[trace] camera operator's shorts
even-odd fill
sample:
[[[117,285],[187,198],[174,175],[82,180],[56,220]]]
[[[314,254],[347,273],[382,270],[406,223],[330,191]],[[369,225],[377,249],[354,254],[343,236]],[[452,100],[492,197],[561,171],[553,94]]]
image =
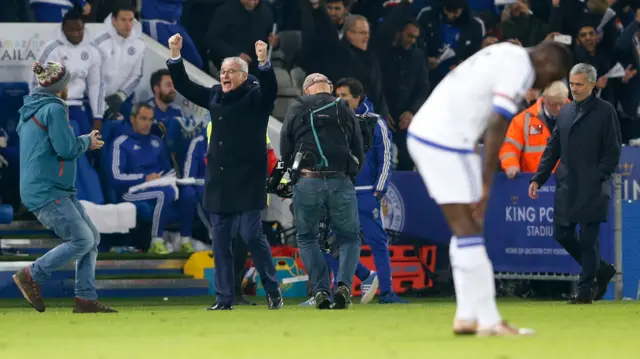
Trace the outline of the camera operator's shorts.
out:
[[[439,205],[446,204],[470,204],[479,201],[482,195],[481,159],[479,155],[472,150],[452,148],[409,134],[407,138],[407,148],[427,188],[429,194]]]

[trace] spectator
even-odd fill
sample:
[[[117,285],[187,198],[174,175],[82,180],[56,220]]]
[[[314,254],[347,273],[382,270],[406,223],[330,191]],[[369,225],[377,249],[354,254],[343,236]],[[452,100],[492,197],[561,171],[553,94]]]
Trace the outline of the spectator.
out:
[[[134,26],[135,21],[135,8],[127,3],[120,3],[111,14],[111,21],[106,27],[107,29],[96,36],[94,42],[102,52],[104,59],[105,100],[108,106],[107,111],[114,116],[122,114],[127,119],[130,111],[122,106],[125,101],[130,102],[143,74],[143,59],[146,46]]]
[[[52,230],[65,242],[52,249],[25,268],[17,272],[13,277],[26,300],[39,312],[44,312],[46,308],[39,288],[50,278],[54,271],[71,261],[76,261],[75,284],[75,300],[74,313],[113,313],[118,312],[98,301],[95,285],[95,272],[100,234],[75,195],[76,161],[86,150],[98,150],[104,145],[97,131],[76,138],[67,121],[67,110],[63,102],[67,94],[67,86],[73,74],[62,63],[48,62],[43,65],[36,61],[32,69],[36,77],[37,86],[25,99],[25,103],[19,111],[20,119],[17,130],[20,138],[20,195],[25,205],[47,229]]]
[[[148,101],[148,104],[154,108],[154,133],[162,137],[169,152],[171,161],[173,166],[179,174],[186,175],[186,173],[182,173],[182,166],[188,160],[187,151],[191,141],[197,133],[198,128],[194,120],[185,117],[180,107],[174,103],[176,98],[177,93],[174,87],[173,81],[167,69],[161,69],[151,74],[150,83],[154,97]]]
[[[27,10],[27,0],[6,0],[2,2],[2,11],[0,11],[0,22],[24,22],[28,21]]]
[[[481,48],[482,40],[484,35],[483,24],[471,15],[467,0],[444,0],[442,10],[434,10],[430,7],[423,8],[418,17],[418,21],[424,31],[429,67],[431,71],[431,82],[434,87],[444,78],[449,71],[476,52]]]
[[[621,106],[625,119],[622,125],[633,124],[634,120],[638,118],[638,110],[640,107],[640,77],[637,76],[637,70],[640,66],[638,51],[640,47],[640,8],[636,12],[635,20],[628,25],[616,42],[615,49],[615,56],[620,63],[625,69],[625,75],[621,81],[616,84],[616,96]],[[636,145],[640,144],[640,130],[627,126],[623,126],[623,130],[628,128],[628,131],[623,131],[623,136],[625,140],[630,138],[633,139],[630,144]]]
[[[91,10],[91,4],[86,0],[30,0],[31,7],[36,22],[45,23],[43,22],[55,23],[59,23],[63,21],[65,15],[69,12],[74,11],[74,7],[80,9],[82,15],[86,16],[90,14]]]
[[[182,4],[183,0],[144,0],[142,3],[141,16],[142,18],[143,32],[153,38],[161,44],[168,47],[168,41],[169,37],[176,33],[180,33],[184,40],[184,45],[183,54],[185,59],[198,68],[203,69],[204,65],[201,55],[198,52],[193,41],[180,22],[182,14]]]
[[[601,41],[599,42],[596,30],[597,26],[597,19],[592,16],[583,16],[584,22],[579,28],[577,40],[573,50],[575,63],[586,63],[592,65],[596,70],[599,77],[596,83],[596,93],[603,99],[613,104],[615,104],[613,87],[608,86],[608,79],[605,75],[612,67],[614,64],[612,61],[612,54],[605,51]]]
[[[543,96],[537,100],[535,104],[514,117],[509,125],[504,142],[499,152],[499,156],[502,168],[511,180],[520,172],[529,173],[535,173],[537,169],[548,139],[551,135],[556,124],[556,119],[561,109],[568,101],[569,90],[563,82],[558,81],[553,83],[543,92]]]
[[[250,73],[257,69],[257,63],[253,48],[257,40],[269,42],[272,47],[276,46],[277,37],[271,34],[274,22],[273,15],[270,8],[260,0],[229,0],[216,10],[207,33],[208,47],[214,64],[217,68],[221,68],[221,63],[225,58],[237,56],[241,58],[250,65]]]
[[[549,32],[549,25],[536,16],[530,9],[530,0],[519,0],[511,5],[507,5],[503,11],[502,20],[502,35],[503,39],[517,39],[522,46],[527,47],[531,47],[543,41]]]
[[[369,24],[365,18],[359,15],[351,15],[345,20],[344,31],[344,37],[340,39],[330,18],[325,8],[316,3],[311,4],[308,0],[299,0],[302,28],[302,47],[300,57],[300,66],[308,73],[321,73],[328,77],[330,81],[335,82],[342,78],[353,77],[361,82],[379,114],[384,118],[388,118],[389,112],[384,94],[382,73],[378,59],[374,51],[369,48],[370,33]]]
[[[111,178],[118,202],[126,201],[135,203],[143,220],[152,222],[152,241],[149,249],[149,253],[164,254],[168,253],[163,237],[165,226],[172,222],[180,221],[180,250],[184,252],[194,252],[190,241],[192,232],[193,214],[192,206],[196,201],[178,189],[174,180],[168,179],[166,181],[150,182],[161,179],[163,175],[170,173],[171,165],[164,144],[160,138],[150,134],[153,121],[153,108],[147,104],[141,104],[132,110],[131,120],[131,126],[124,127],[124,134],[115,139],[112,148],[110,161],[111,167]],[[148,210],[140,210],[144,205]]]
[[[339,38],[342,39],[344,35],[344,25],[346,18],[350,15],[349,10],[350,10],[351,0],[326,0],[325,5],[328,14],[332,22],[336,27],[338,34]]]
[[[75,11],[69,11],[65,15],[61,25],[61,32],[52,40],[46,43],[38,57],[39,62],[44,63],[48,61],[64,62],[66,67],[73,75],[70,81],[67,102],[70,120],[77,135],[91,132],[91,128],[100,129],[102,124],[102,118],[104,111],[104,92],[103,59],[100,51],[85,34],[85,24],[80,13]],[[88,92],[89,100],[93,115],[87,114],[84,105],[85,92]],[[36,87],[36,78],[34,76],[31,87]]]
[[[416,47],[416,42],[420,36],[420,26],[412,17],[410,2],[405,0],[394,8],[379,26],[377,48],[383,76],[384,92],[389,108],[390,115],[396,122],[396,130],[393,134],[393,139],[397,147],[397,170],[411,171],[415,168],[406,146],[407,129],[414,115],[426,100],[431,90],[424,52]]]
[[[616,11],[608,10],[608,4],[607,0],[552,0],[552,9],[549,21],[550,31],[573,36],[577,36],[584,24],[592,24],[597,33],[599,45],[605,53],[611,56],[613,52],[614,43],[617,36],[617,31],[614,19]]]

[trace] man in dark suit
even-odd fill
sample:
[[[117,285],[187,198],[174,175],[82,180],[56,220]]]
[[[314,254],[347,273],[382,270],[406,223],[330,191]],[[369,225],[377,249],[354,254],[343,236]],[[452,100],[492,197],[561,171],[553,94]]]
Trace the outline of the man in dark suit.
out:
[[[248,245],[268,297],[269,309],[278,309],[283,305],[270,248],[263,231],[261,213],[266,206],[267,152],[265,137],[269,116],[277,95],[277,84],[275,74],[267,58],[267,44],[261,41],[256,42],[255,49],[259,64],[255,76],[248,74],[248,64],[239,57],[226,58],[222,63],[220,71],[221,83],[209,88],[192,82],[187,75],[180,54],[183,39],[177,34],[168,39],[171,56],[167,63],[175,88],[188,100],[201,107],[209,109],[213,125],[206,158],[208,162],[205,179],[204,206],[211,214],[212,236],[215,270],[216,303],[207,310],[229,310],[233,308],[234,292],[234,270],[232,246],[234,238],[239,235]]]
[[[556,172],[556,186],[554,210],[554,237],[582,267],[578,292],[568,303],[572,304],[588,304],[603,297],[610,281],[616,272],[616,267],[601,260],[599,240],[600,223],[607,222],[611,196],[610,178],[620,160],[621,146],[621,136],[616,111],[610,103],[602,100],[592,93],[598,79],[595,67],[582,63],[574,66],[570,73],[570,88],[574,101],[564,106],[557,117],[557,122],[529,188],[529,196],[534,199],[538,197],[537,191],[546,182],[557,162],[561,161]],[[575,230],[579,223],[580,227],[578,237]]]

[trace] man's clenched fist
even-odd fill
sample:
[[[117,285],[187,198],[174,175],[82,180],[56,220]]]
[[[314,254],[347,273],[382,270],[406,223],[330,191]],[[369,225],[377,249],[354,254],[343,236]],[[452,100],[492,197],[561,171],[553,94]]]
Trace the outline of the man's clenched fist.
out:
[[[262,63],[266,61],[267,57],[267,44],[260,40],[255,43],[256,58],[257,57],[259,63]]]
[[[182,46],[183,39],[179,33],[177,33],[169,38],[169,48],[171,53],[171,57],[175,58],[180,56],[180,53]]]

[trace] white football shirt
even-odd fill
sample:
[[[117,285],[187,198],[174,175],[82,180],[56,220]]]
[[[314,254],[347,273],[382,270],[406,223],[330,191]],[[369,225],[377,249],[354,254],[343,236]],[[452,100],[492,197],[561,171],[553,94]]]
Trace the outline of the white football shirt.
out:
[[[528,52],[525,48],[509,43],[500,43],[484,48],[460,64],[441,81],[414,117],[407,131],[422,142],[444,149],[469,151],[473,149],[477,141],[487,128],[489,118],[492,112],[498,112],[509,120],[517,113],[519,102],[535,81],[535,72],[530,61]]]

